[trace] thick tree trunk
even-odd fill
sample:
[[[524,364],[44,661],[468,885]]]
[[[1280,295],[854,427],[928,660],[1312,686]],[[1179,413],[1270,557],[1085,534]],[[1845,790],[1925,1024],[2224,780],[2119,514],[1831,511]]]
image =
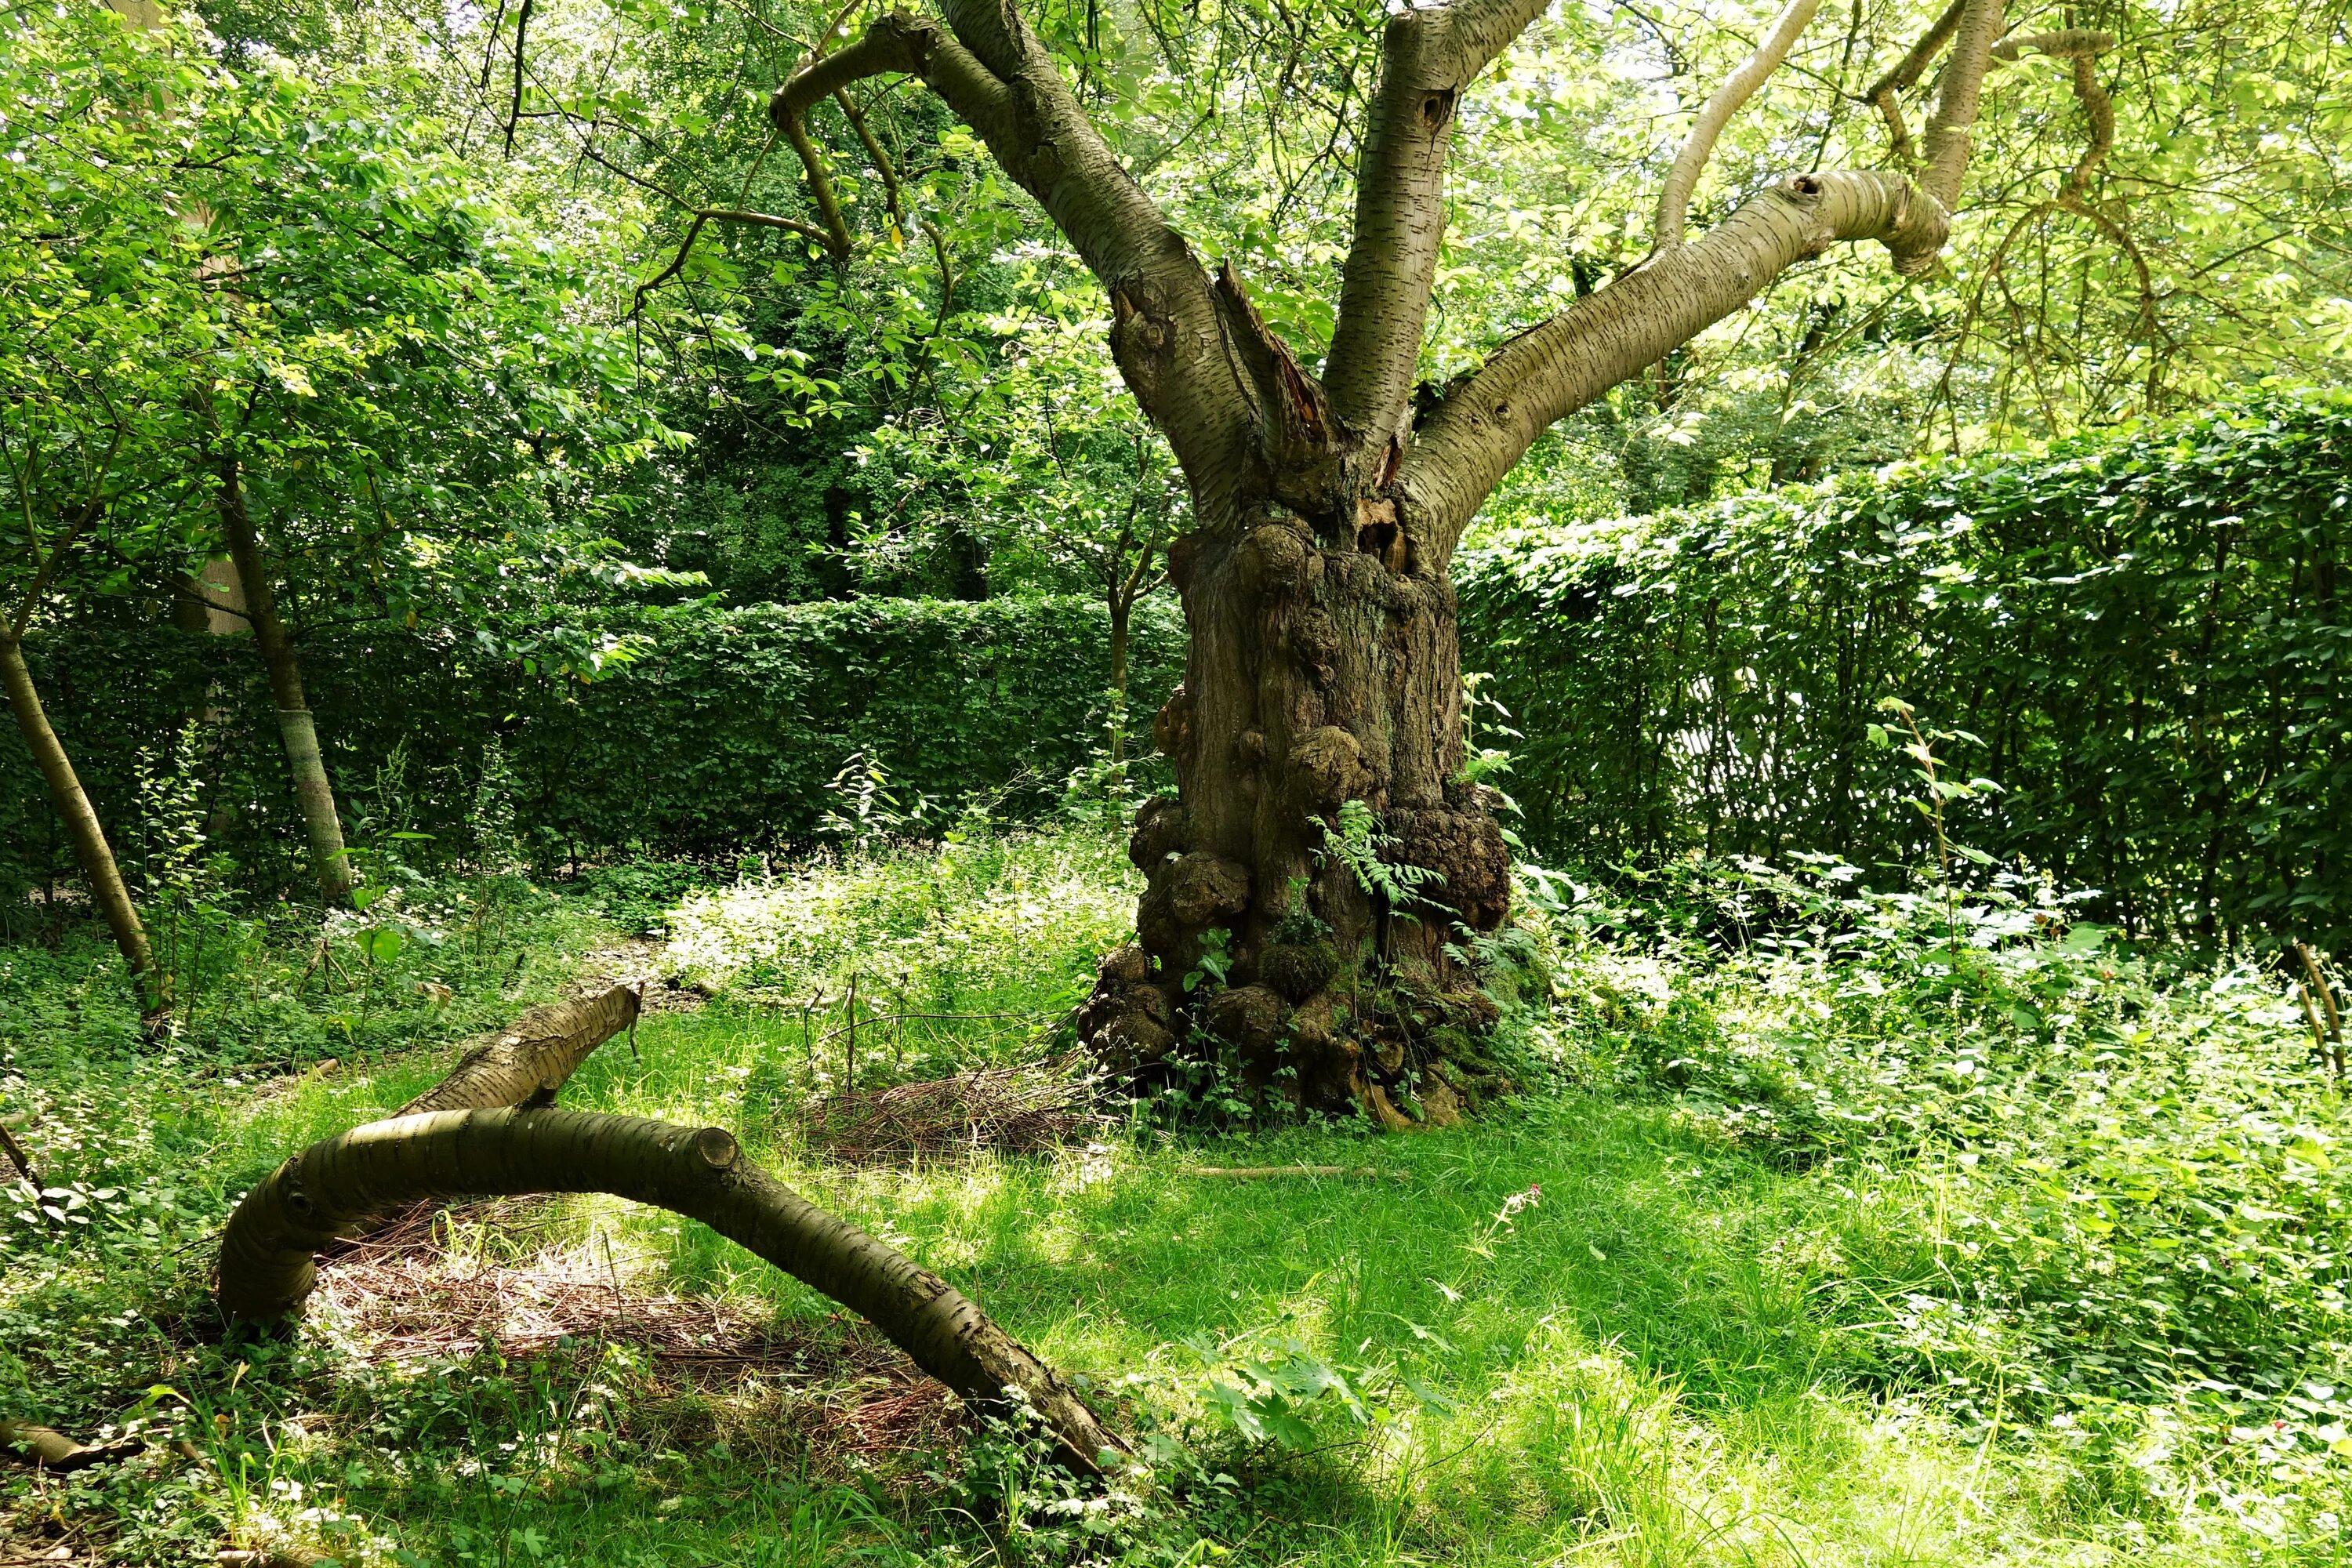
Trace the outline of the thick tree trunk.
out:
[[[1250,520],[1202,528],[1177,543],[1170,563],[1192,633],[1186,679],[1159,714],[1154,735],[1178,772],[1180,796],[1144,807],[1129,851],[1150,881],[1138,913],[1139,945],[1111,955],[1081,1027],[1117,1065],[1139,1072],[1209,1046],[1233,1053],[1247,1079],[1316,1110],[1360,1107],[1391,1125],[1448,1121],[1494,1079],[1475,1039],[1494,1011],[1458,957],[1464,935],[1493,931],[1507,910],[1509,859],[1484,793],[1466,782],[1454,594],[1441,571],[1422,567],[1386,511],[1351,507],[1318,530],[1282,505],[1265,505]],[[1223,980],[1185,981],[1216,946],[1229,961]]]
[[[68,756],[47,718],[17,637],[0,631],[0,682],[26,745],[41,772],[90,889],[92,900],[105,919],[132,979],[142,1011],[152,1022],[168,1011],[169,984],[156,967],[149,940],[100,822]]]
[[[215,458],[219,515],[244,595],[257,649],[265,666],[299,810],[304,822],[311,862],[323,896],[331,904],[348,900],[354,879],[312,717],[307,704],[298,659],[276,607],[274,592],[257,537],[245,501],[238,460],[231,454]]]
[[[1791,267],[1839,243],[1878,240],[1906,276],[1932,268],[1948,235],[1984,74],[2003,27],[2001,0],[1961,0],[1871,97],[1897,125],[1897,96],[1949,45],[1919,174],[1814,170],[1782,180],[1696,241],[1683,242],[1687,204],[1726,121],[1784,60],[1816,5],[1793,0],[1753,57],[1708,103],[1660,199],[1660,246],[1648,260],[1504,345],[1417,418],[1412,393],[1446,222],[1446,167],[1461,95],[1545,6],[1545,0],[1455,0],[1393,8],[1382,34],[1381,79],[1358,143],[1356,221],[1329,353],[1318,379],[1264,322],[1230,264],[1213,279],[1103,140],[1015,6],[985,0],[940,0],[944,24],[894,11],[839,51],[812,56],[772,97],[771,113],[802,157],[835,254],[849,256],[853,240],[802,119],[815,102],[866,77],[906,73],[929,84],[1053,219],[1109,295],[1112,352],[1139,405],[1165,435],[1190,483],[1195,530],[1170,550],[1192,639],[1186,679],[1159,715],[1155,736],[1176,767],[1181,793],[1141,812],[1130,852],[1150,880],[1137,915],[1139,943],[1111,955],[1080,1022],[1083,1034],[1111,1063],[1137,1072],[1212,1049],[1234,1052],[1247,1077],[1313,1108],[1364,1107],[1389,1122],[1447,1119],[1492,1076],[1475,1038],[1494,1012],[1459,956],[1507,913],[1509,860],[1484,794],[1465,779],[1451,552],[1480,505],[1543,431],[1738,309]],[[2070,33],[2016,42],[2082,57],[2105,36]],[[2091,73],[2076,71],[2095,127],[2104,100]]]

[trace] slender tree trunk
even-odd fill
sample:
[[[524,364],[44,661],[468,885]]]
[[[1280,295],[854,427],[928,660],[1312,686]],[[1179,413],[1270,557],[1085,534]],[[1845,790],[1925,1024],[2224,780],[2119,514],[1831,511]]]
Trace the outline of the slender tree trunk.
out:
[[[65,749],[48,721],[16,637],[0,629],[0,682],[26,745],[41,771],[99,909],[131,973],[142,1012],[152,1020],[168,1012],[168,983],[156,967],[149,940],[100,822]]]
[[[321,895],[331,903],[348,900],[353,880],[331,784],[323,762],[314,721],[305,697],[299,661],[276,608],[274,590],[245,500],[237,458],[225,453],[215,458],[220,518],[244,595],[258,651],[268,673],[276,715]]]
[[[1131,614],[1134,601],[1115,590],[1108,600],[1109,620],[1109,689],[1112,698],[1108,741],[1110,761],[1115,767],[1125,761]]]

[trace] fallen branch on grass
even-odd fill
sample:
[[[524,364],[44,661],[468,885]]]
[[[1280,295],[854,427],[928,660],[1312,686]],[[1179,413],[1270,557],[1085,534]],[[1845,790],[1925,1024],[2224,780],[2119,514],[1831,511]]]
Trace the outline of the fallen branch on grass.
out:
[[[1405,1173],[1362,1166],[1295,1164],[1291,1165],[1258,1167],[1224,1167],[1189,1165],[1180,1168],[1179,1174],[1187,1177],[1242,1179],[1259,1179],[1288,1177],[1359,1178],[1405,1177]]]
[[[83,1445],[49,1427],[0,1417],[0,1448],[23,1460],[37,1464],[54,1472],[67,1473],[99,1464],[121,1460],[142,1452],[145,1446],[142,1441],[132,1437],[95,1445]]]
[[[602,1043],[635,1025],[642,1009],[642,986],[614,985],[594,998],[533,1008],[488,1042],[468,1052],[438,1084],[407,1102],[394,1115],[404,1116],[429,1111],[499,1108],[550,1101],[577,1068]]]
[[[1034,1412],[1067,1465],[1099,1473],[1104,1457],[1129,1452],[1066,1383],[945,1281],[848,1223],[821,1211],[741,1158],[734,1138],[719,1128],[692,1129],[645,1119],[535,1107],[429,1112],[373,1123],[316,1143],[289,1159],[247,1196],[228,1223],[219,1262],[218,1301],[233,1318],[265,1322],[285,1318],[312,1291],[317,1250],[374,1215],[424,1200],[553,1193],[606,1193],[698,1220],[867,1319],[922,1367],[974,1406],[1003,1414],[1017,1404]]]

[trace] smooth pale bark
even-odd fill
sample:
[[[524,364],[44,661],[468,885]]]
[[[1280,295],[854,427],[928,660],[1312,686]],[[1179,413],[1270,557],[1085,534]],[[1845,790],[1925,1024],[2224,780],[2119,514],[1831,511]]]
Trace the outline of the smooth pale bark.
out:
[[[68,1473],[98,1464],[124,1459],[142,1451],[146,1445],[136,1439],[121,1439],[110,1443],[84,1445],[51,1428],[35,1424],[0,1417],[0,1449],[26,1462],[32,1463],[57,1473]]]
[[[1659,248],[1684,242],[1688,205],[1719,136],[1739,109],[1779,68],[1817,11],[1819,0],[1790,0],[1752,55],[1707,99],[1669,171],[1660,194],[1654,241]]]
[[[103,916],[139,994],[142,1011],[152,1020],[168,1008],[169,984],[156,967],[149,940],[97,815],[63,746],[48,721],[24,656],[20,637],[0,628],[0,681],[21,733],[41,773],[90,889],[92,900]]]
[[[1894,250],[1941,233],[1948,218],[1902,175],[1878,172],[1828,172],[1783,179],[1696,241],[1661,251],[1550,321],[1512,341],[1452,392],[1422,426],[1396,482],[1416,534],[1434,552],[1447,553],[1479,506],[1543,431],[1746,304],[1790,267],[1842,242],[1879,239]]]
[[[219,1260],[218,1301],[233,1318],[266,1321],[285,1317],[313,1290],[317,1251],[369,1217],[426,1199],[555,1193],[604,1193],[695,1218],[870,1321],[925,1370],[977,1407],[1002,1413],[1016,1403],[1035,1412],[1068,1465],[1092,1472],[1129,1451],[1066,1383],[945,1281],[849,1223],[821,1211],[741,1158],[734,1139],[722,1130],[555,1109],[437,1111],[375,1122],[314,1144],[290,1159],[251,1192],[229,1220]]]
[[[215,458],[220,521],[245,597],[245,607],[268,679],[276,717],[299,810],[303,821],[312,866],[323,897],[331,903],[347,902],[354,880],[330,781],[303,687],[299,660],[278,611],[274,590],[258,538],[245,500],[239,463],[232,454]]]

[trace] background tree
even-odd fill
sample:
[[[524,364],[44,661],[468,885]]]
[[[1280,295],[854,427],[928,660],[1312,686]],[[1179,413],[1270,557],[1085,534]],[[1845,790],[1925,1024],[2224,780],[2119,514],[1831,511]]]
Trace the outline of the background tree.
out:
[[[201,74],[152,55],[108,13],[89,10],[13,41],[0,62],[0,92],[13,153],[0,163],[0,537],[8,552],[0,571],[0,685],[149,1018],[167,1010],[170,992],[98,812],[48,718],[25,655],[25,639],[68,601],[102,590],[131,554],[184,556],[189,539],[155,503],[165,456],[185,419],[186,362],[196,340],[195,248],[169,178],[170,153],[187,128],[184,104]]]
[[[1183,483],[1164,442],[1126,394],[1092,318],[1089,287],[1062,269],[1029,262],[1002,285],[1003,307],[955,323],[961,340],[941,353],[929,376],[937,398],[883,418],[851,453],[879,516],[852,544],[862,578],[886,584],[909,562],[953,548],[938,538],[952,531],[975,538],[985,547],[990,585],[994,591],[1086,592],[1101,599],[1108,616],[1107,749],[1114,776],[1123,778],[1129,742],[1128,691],[1134,610],[1164,582],[1164,550],[1183,523]]]

